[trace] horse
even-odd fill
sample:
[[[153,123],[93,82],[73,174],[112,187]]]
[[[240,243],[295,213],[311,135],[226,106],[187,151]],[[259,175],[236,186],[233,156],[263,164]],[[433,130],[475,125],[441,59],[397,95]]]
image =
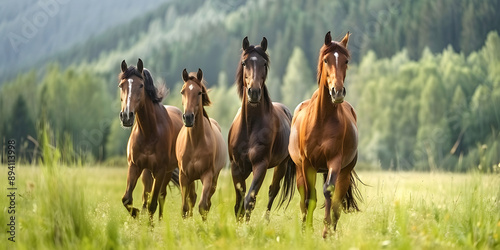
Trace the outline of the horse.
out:
[[[133,66],[128,67],[124,59],[121,64],[121,72],[119,76],[119,83],[121,102],[121,111],[119,116],[123,127],[132,127],[127,147],[128,173],[126,191],[122,199],[123,204],[132,217],[136,217],[140,209],[133,207],[133,198],[132,194],[138,179],[142,172],[144,188],[143,201],[143,208],[147,207],[151,220],[159,202],[159,219],[161,220],[163,212],[163,207],[166,195],[166,187],[170,180],[174,171],[177,167],[177,159],[175,155],[175,143],[179,132],[182,126],[182,112],[178,108],[171,106],[163,106],[161,102],[165,94],[165,86],[156,89],[150,71],[144,68],[142,60],[138,59],[137,67]],[[148,201],[148,193],[152,198]]]
[[[317,76],[318,89],[314,92],[311,99],[305,101],[298,105],[294,112],[290,137],[289,150],[291,157],[297,168],[297,187],[301,197],[300,204],[302,215],[303,227],[312,227],[313,212],[316,206],[317,199],[315,186],[317,173],[323,173],[324,179],[323,191],[325,198],[325,216],[322,236],[327,237],[331,230],[332,220],[329,212],[333,211],[333,227],[335,232],[342,205],[345,212],[359,211],[358,205],[355,198],[362,199],[356,183],[359,179],[354,170],[357,160],[358,133],[356,121],[357,117],[353,107],[344,99],[346,94],[344,84],[347,66],[350,56],[347,46],[349,33],[339,42],[332,40],[330,32],[328,32],[319,53]]]
[[[288,205],[293,196],[295,177],[295,167],[288,154],[288,144],[292,115],[288,108],[280,103],[272,102],[265,83],[269,67],[269,57],[266,52],[267,46],[267,39],[263,37],[260,46],[249,45],[248,37],[244,37],[242,46],[243,50],[238,67],[236,77],[237,90],[242,103],[232,123],[228,136],[228,148],[231,165],[231,170],[236,197],[234,209],[237,220],[241,222],[245,215],[247,223],[255,206],[256,197],[260,189],[268,169],[275,167],[272,182],[269,188],[269,198],[265,218],[269,221],[269,214],[274,200],[280,189],[282,179],[284,179],[278,208],[288,199]],[[245,181],[252,172],[253,179],[245,199],[246,185]]]
[[[196,200],[196,193],[194,181],[200,179],[203,186],[201,197],[199,204],[199,211],[204,222],[211,207],[211,198],[215,192],[219,174],[222,169],[227,163],[227,148],[221,133],[221,129],[217,121],[208,117],[204,107],[211,104],[203,78],[203,73],[200,68],[197,73],[193,72],[189,75],[185,68],[182,73],[182,77],[184,84],[181,90],[182,100],[184,111],[182,115],[184,126],[179,133],[176,144],[176,153],[179,169],[179,179],[182,197],[182,214],[183,218],[192,217],[192,209]]]

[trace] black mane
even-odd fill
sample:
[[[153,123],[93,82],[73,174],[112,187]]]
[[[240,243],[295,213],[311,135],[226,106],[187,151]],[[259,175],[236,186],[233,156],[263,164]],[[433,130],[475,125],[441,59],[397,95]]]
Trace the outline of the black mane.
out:
[[[144,82],[145,89],[146,93],[152,101],[154,103],[161,103],[163,98],[165,94],[165,90],[164,86],[159,89],[155,87],[150,71],[146,69],[143,69],[143,73],[141,74],[135,66],[131,66],[124,72],[120,73],[119,78],[120,80],[130,78],[131,76],[135,76],[143,80]]]

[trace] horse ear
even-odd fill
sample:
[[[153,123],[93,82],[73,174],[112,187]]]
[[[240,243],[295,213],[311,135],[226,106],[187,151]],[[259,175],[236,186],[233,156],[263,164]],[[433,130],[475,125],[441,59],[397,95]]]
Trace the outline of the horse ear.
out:
[[[261,47],[264,51],[264,53],[267,49],[267,41],[266,37],[263,37],[262,42],[261,40],[261,45],[260,45]]]
[[[185,68],[182,73],[182,77],[185,83],[186,82],[189,80],[189,75],[186,69],[187,68]]]
[[[349,30],[343,39],[342,39],[340,43],[346,48],[347,48],[348,41],[349,39],[350,33]]]
[[[243,40],[242,47],[244,51],[248,49],[250,45],[248,39],[248,37],[245,37]]]
[[[197,74],[197,79],[201,82],[202,81],[203,73],[201,69],[199,67]]]
[[[128,68],[126,63],[124,59],[121,64],[121,71],[124,72],[128,69],[126,68]]]
[[[141,59],[139,57],[138,61],[137,66],[138,71],[141,73],[143,72],[143,63]]]
[[[331,44],[332,40],[330,31],[326,34],[325,39],[325,45],[327,45]]]

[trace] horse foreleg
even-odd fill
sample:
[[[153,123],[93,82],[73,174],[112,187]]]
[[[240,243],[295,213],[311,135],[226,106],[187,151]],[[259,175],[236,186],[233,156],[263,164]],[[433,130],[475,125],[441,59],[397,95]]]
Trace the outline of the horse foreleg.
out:
[[[317,172],[307,161],[304,161],[303,164],[305,176],[306,190],[307,194],[307,198],[305,201],[305,207],[307,208],[306,221],[306,227],[312,228],[313,222],[313,213],[316,207],[317,199],[316,189],[315,187]]]
[[[302,171],[302,167],[298,165],[296,165],[296,173],[297,189],[300,195],[300,203],[301,215],[303,230],[305,229],[305,222],[307,213],[307,209],[305,203],[305,202],[307,198],[306,185],[305,178]]]
[[[141,173],[140,169],[135,165],[131,164],[128,169],[127,184],[126,191],[123,197],[122,198],[122,202],[123,204],[134,219],[137,215],[139,211],[139,209],[133,207],[133,198],[132,194],[135,187],[138,179]]]
[[[189,199],[190,185],[189,181],[187,177],[184,173],[180,172],[179,177],[179,181],[181,190],[182,204],[182,216],[184,219],[188,217],[190,208]]]
[[[234,208],[235,214],[237,221],[241,222],[243,218],[244,213],[244,209],[243,198],[245,194],[246,190],[246,183],[245,181],[247,177],[248,177],[250,172],[246,173],[242,171],[238,165],[232,161],[231,166],[231,170],[234,188],[235,190],[236,200]]]
[[[328,168],[328,172],[325,176],[325,181],[323,187],[323,191],[325,198],[325,212],[324,227],[322,235],[325,239],[330,232],[330,227],[332,222],[331,218],[332,198],[332,194],[334,193],[335,189],[335,184],[337,179],[338,173],[340,170],[340,165],[338,165],[334,163],[332,163]]]
[[[288,166],[288,161],[284,160],[281,164],[274,168],[274,170],[272,182],[270,186],[269,187],[269,198],[267,206],[267,209],[265,217],[268,222],[269,220],[269,216],[272,205],[280,189],[280,184],[281,178],[282,180],[285,174],[286,170]]]
[[[261,163],[253,166],[253,177],[251,185],[247,194],[245,198],[244,204],[245,208],[245,214],[247,223],[250,219],[251,213],[254,209],[255,208],[256,198],[264,180],[267,169],[268,164],[265,162]]]
[[[153,182],[155,180],[153,179],[151,171],[148,169],[144,169],[142,172],[142,179],[143,187],[144,187],[142,199],[143,203],[142,209],[145,211],[147,207],[149,195],[151,194]]]
[[[206,221],[207,217],[209,211],[211,206],[211,202],[210,200],[212,195],[214,191],[213,182],[213,173],[208,173],[204,175],[203,175],[201,179],[201,180],[203,187],[199,204],[199,212],[201,216],[203,221]]]

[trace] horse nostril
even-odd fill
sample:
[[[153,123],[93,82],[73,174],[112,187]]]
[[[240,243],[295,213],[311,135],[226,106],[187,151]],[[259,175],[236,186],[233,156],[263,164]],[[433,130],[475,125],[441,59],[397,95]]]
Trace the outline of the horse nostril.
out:
[[[182,115],[183,120],[186,120],[186,116],[187,115],[183,114]]]
[[[345,97],[346,94],[346,90],[344,86],[343,88],[343,94]]]

